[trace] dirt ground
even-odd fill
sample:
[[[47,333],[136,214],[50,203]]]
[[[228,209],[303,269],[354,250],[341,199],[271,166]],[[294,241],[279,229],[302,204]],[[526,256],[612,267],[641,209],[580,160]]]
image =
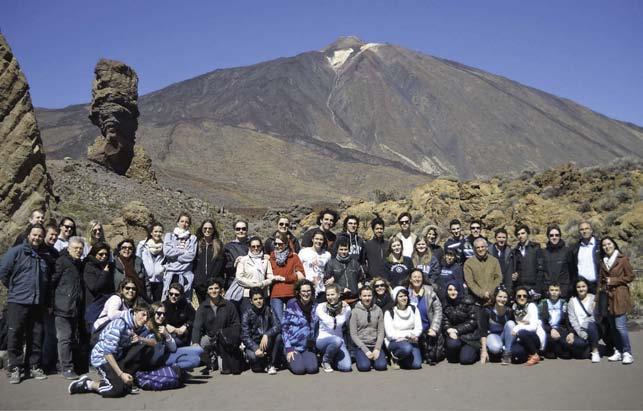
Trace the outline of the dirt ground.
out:
[[[239,376],[223,376],[216,374],[209,378],[197,379],[182,389],[160,392],[144,392],[121,399],[103,399],[95,394],[69,395],[67,391],[68,382],[59,376],[51,376],[45,381],[27,380],[18,385],[10,385],[4,376],[0,376],[0,409],[120,410],[139,409],[205,410],[209,409],[226,410],[360,410],[505,409],[643,409],[643,394],[641,383],[643,379],[643,331],[629,333],[636,363],[627,366],[617,363],[609,363],[605,357],[600,364],[592,364],[587,360],[546,360],[532,368],[521,365],[503,366],[495,364],[464,366],[443,363],[417,371],[391,370],[383,372],[320,373],[312,376],[294,376],[285,370],[274,376],[246,372]]]

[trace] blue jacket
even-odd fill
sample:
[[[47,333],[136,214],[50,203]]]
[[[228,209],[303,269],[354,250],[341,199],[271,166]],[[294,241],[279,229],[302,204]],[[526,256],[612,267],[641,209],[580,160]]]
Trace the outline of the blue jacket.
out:
[[[100,333],[99,340],[92,350],[91,355],[91,363],[95,368],[107,363],[105,356],[109,354],[113,355],[116,360],[120,359],[131,345],[131,336],[135,333],[134,326],[133,315],[132,311],[128,311],[123,317],[112,320]]]
[[[300,307],[295,298],[289,300],[286,306],[286,310],[283,317],[282,328],[282,335],[284,343],[285,352],[303,352],[314,346],[315,336],[318,323],[318,319],[316,313],[316,303],[313,302],[311,314],[311,322],[308,321],[303,311]]]
[[[48,257],[46,249],[36,251],[27,243],[25,242],[9,249],[3,257],[0,263],[0,280],[4,286],[8,288],[8,297],[7,302],[20,304],[31,305],[49,304],[49,284],[51,275],[48,263]]]

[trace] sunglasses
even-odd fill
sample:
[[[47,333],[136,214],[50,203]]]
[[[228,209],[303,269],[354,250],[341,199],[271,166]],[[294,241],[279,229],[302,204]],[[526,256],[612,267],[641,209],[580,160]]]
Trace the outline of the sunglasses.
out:
[[[280,222],[279,224],[278,222],[278,226],[283,227],[289,226],[291,224],[287,223]]]
[[[95,233],[99,233],[102,232],[102,229],[100,228],[96,229],[91,230]]]
[[[401,225],[410,224],[410,220],[400,220],[399,223]]]
[[[560,234],[550,234],[549,237],[560,237]]]
[[[123,246],[119,249],[124,250],[133,250],[133,247],[129,246]]]
[[[373,287],[376,288],[386,288],[386,285],[384,284],[377,284]]]
[[[75,228],[75,226],[69,225],[63,225],[63,228],[70,230]]]
[[[174,292],[169,292],[168,295],[172,297],[179,297],[180,295],[180,293]]]
[[[479,230],[482,228],[478,226],[473,226],[469,228],[472,230]]]
[[[527,295],[525,294],[520,294],[515,296],[517,297],[515,298],[520,299],[527,298]]]
[[[122,289],[125,291],[136,291],[136,287],[131,287],[127,286]]]
[[[263,247],[260,245],[252,245],[251,244],[250,249],[260,249]]]
[[[165,316],[165,312],[163,311],[156,311],[155,314],[157,316]]]
[[[247,227],[235,227],[235,231],[247,231]]]

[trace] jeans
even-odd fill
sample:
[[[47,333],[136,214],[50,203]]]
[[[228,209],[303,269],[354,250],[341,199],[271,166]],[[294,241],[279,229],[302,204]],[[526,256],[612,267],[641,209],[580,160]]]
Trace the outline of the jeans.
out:
[[[289,298],[271,298],[270,301],[270,306],[274,314],[279,320],[280,323],[284,322],[283,321],[283,317],[285,309],[285,305]]]
[[[379,356],[374,360],[369,359],[366,355],[362,350],[358,348],[355,353],[356,363],[357,370],[361,372],[366,372],[370,371],[371,367],[378,371],[385,371],[387,368],[387,360],[385,355],[384,350],[380,350]]]
[[[77,324],[76,318],[68,317],[62,317],[56,316],[55,321],[56,335],[58,342],[57,346],[58,350],[58,354],[63,371],[72,370],[74,369],[72,350],[73,345],[76,338]]]
[[[588,347],[593,350],[598,348],[599,334],[598,327],[595,322],[589,322],[586,331],[588,335],[587,339],[584,339],[575,334],[573,342],[569,345],[573,354],[574,358],[581,359],[587,359],[587,351]]]
[[[287,364],[291,372],[296,375],[313,374],[317,374],[319,370],[317,359],[316,355],[312,351],[307,351],[299,352],[295,351],[295,355],[293,360]]]
[[[500,334],[496,334],[492,333],[487,336],[487,349],[489,353],[494,354],[499,354],[504,351],[511,352],[513,342],[514,338],[511,333],[515,325],[515,321],[507,321],[504,326],[503,330]]]
[[[267,350],[266,351],[270,355],[259,358],[256,356],[255,351],[247,348],[245,350],[246,358],[252,369],[257,371],[266,367],[266,365],[271,366],[276,366],[281,358],[283,351],[283,339],[281,334],[277,334],[275,337],[269,338]]]
[[[610,324],[610,328],[612,335],[613,340],[616,347],[621,353],[631,353],[631,346],[630,344],[627,326],[627,318],[626,314],[616,316],[608,314],[608,319]]]
[[[422,358],[420,349],[418,344],[415,344],[408,341],[391,341],[389,344],[389,348],[392,354],[396,357],[401,368],[412,369],[418,369],[422,368]]]
[[[41,354],[43,339],[43,323],[44,307],[40,305],[29,305],[14,303],[8,303],[7,320],[8,327],[7,336],[7,349],[10,369],[17,367],[20,370],[27,361],[30,367],[41,367]],[[25,343],[24,360],[23,359],[23,343]]]
[[[204,350],[199,346],[187,346],[183,347],[179,347],[176,352],[170,354],[165,363],[166,366],[177,365],[180,369],[186,370],[198,367],[200,364],[200,357]]]
[[[41,350],[41,365],[44,371],[56,371],[56,367],[59,359],[58,352],[58,347],[56,334],[57,334],[54,315],[45,310],[43,316],[42,324],[43,328],[43,338]]]
[[[447,337],[445,342],[446,356],[449,363],[459,363],[463,365],[470,365],[474,363],[478,360],[478,351],[470,345],[463,343],[461,339],[455,339]]]
[[[339,371],[346,372],[351,371],[351,358],[343,338],[336,336],[326,336],[328,337],[318,338],[316,342],[316,347],[323,355],[322,362],[334,365]]]

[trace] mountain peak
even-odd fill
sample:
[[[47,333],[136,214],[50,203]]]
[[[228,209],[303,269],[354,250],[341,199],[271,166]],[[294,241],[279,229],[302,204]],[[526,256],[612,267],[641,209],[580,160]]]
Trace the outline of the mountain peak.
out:
[[[327,53],[337,50],[353,48],[359,49],[362,46],[366,44],[359,38],[355,36],[340,36],[332,43],[320,50]]]

